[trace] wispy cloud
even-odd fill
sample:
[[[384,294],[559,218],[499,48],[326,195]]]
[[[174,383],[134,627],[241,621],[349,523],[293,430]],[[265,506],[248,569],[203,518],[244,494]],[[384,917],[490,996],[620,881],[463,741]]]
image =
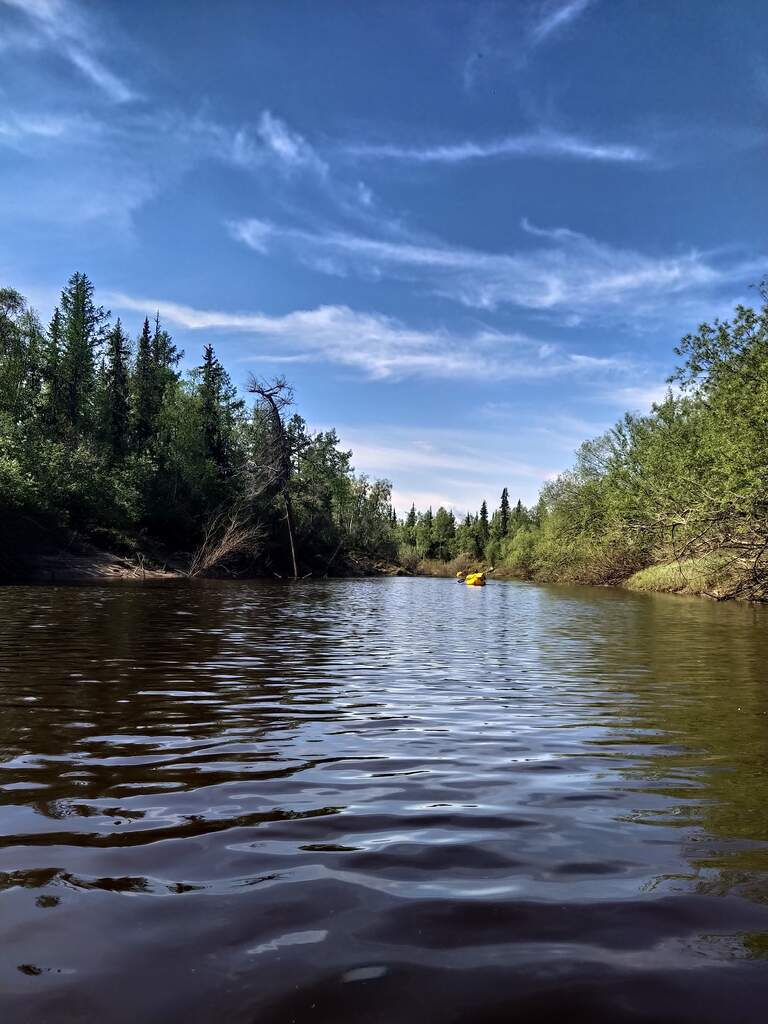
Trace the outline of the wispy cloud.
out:
[[[258,124],[258,135],[267,150],[289,169],[308,169],[322,177],[328,174],[328,164],[319,157],[315,150],[302,135],[290,129],[285,122],[272,114],[268,109],[261,114]]]
[[[504,253],[494,253],[417,239],[395,240],[358,235],[336,230],[317,232],[271,224],[257,219],[248,219],[228,225],[233,238],[262,253],[269,246],[284,245],[303,259],[314,253],[333,257],[337,274],[341,265],[349,274],[385,275],[411,281],[472,308],[491,310],[507,305],[568,317],[576,324],[580,317],[636,314],[641,317],[668,305],[670,297],[735,283],[742,285],[765,266],[764,258],[743,258],[729,262],[693,250],[679,255],[653,256],[613,246],[566,228],[542,229],[523,220],[522,230],[542,241],[537,247]]]
[[[67,134],[72,124],[72,119],[48,115],[19,115],[9,112],[0,118],[0,140],[21,140],[28,138],[57,139]]]
[[[468,511],[476,512],[484,499],[492,510],[495,506],[505,485],[509,488],[514,500],[519,497],[527,504],[533,503],[544,480],[552,478],[568,461],[560,451],[553,460],[549,452],[543,452],[541,442],[533,444],[509,431],[428,427],[421,425],[377,423],[365,427],[342,424],[336,426],[343,445],[353,449],[353,465],[357,471],[391,479],[396,483],[393,493],[394,506],[404,515],[413,501],[420,508],[444,506],[461,515]]]
[[[496,457],[489,457],[486,449],[464,445],[457,449],[415,441],[399,447],[377,443],[373,440],[361,441],[358,435],[352,435],[349,442],[353,444],[357,462],[365,467],[365,472],[380,472],[401,473],[407,470],[448,470],[454,473],[480,475],[497,470]],[[541,479],[552,470],[510,458],[505,467],[510,475]],[[424,435],[423,431],[413,431],[416,438]]]
[[[502,4],[489,0],[480,0],[470,7],[471,14],[467,28],[467,51],[461,66],[461,76],[464,92],[471,93],[482,83],[488,84],[497,76],[521,72],[538,50],[554,39],[595,4],[597,0],[529,0],[513,4]]]
[[[673,387],[667,382],[640,386],[635,385],[613,389],[599,394],[603,401],[626,411],[647,413],[653,404],[660,403],[664,401],[668,394],[679,395],[679,389]]]
[[[582,15],[593,2],[593,0],[568,0],[564,2],[560,0],[555,0],[544,5],[541,15],[531,31],[531,42],[533,46],[537,46],[548,40],[551,36]]]
[[[350,155],[370,159],[384,159],[425,164],[432,163],[453,164],[495,158],[533,158],[550,157],[602,162],[644,162],[651,159],[651,153],[643,147],[626,143],[600,142],[554,131],[543,130],[533,133],[507,136],[483,141],[467,140],[441,145],[413,147],[395,144],[358,143],[347,146],[345,151]]]
[[[0,0],[0,5],[22,12],[27,17],[32,34],[32,38],[17,34],[11,38],[18,45],[41,45],[64,58],[105,95],[115,103],[124,103],[137,97],[134,89],[114,73],[96,56],[99,41],[97,32],[79,7],[65,0]]]
[[[0,211],[10,207],[15,216],[67,224],[104,218],[121,233],[131,230],[133,215],[143,204],[171,186],[197,164],[209,162],[223,164],[260,177],[258,186],[294,196],[312,187],[314,201],[329,203],[336,213],[368,215],[374,205],[373,193],[359,180],[347,182],[334,179],[326,163],[306,139],[269,111],[264,110],[253,124],[232,124],[212,117],[208,111],[192,113],[173,108],[151,109],[133,105],[111,110],[108,119],[99,110],[58,113],[29,107],[28,99],[19,106],[0,109],[0,146],[10,147],[37,159],[34,174],[21,167],[26,192],[34,194],[34,202],[10,204],[11,196],[0,194]],[[251,231],[251,246],[257,247],[256,232]],[[147,137],[154,139],[151,148],[145,145]]]
[[[589,379],[628,371],[631,365],[619,356],[589,357],[554,344],[544,344],[523,334],[480,329],[466,334],[440,329],[430,330],[411,327],[394,318],[375,313],[356,311],[346,306],[329,305],[277,315],[206,310],[164,300],[133,297],[116,292],[106,298],[112,308],[145,312],[157,309],[170,324],[192,331],[215,331],[244,334],[281,344],[286,354],[330,362],[381,380],[395,380],[407,377],[425,377],[482,380],[545,380],[578,373]],[[255,347],[252,356],[263,360],[265,353]]]

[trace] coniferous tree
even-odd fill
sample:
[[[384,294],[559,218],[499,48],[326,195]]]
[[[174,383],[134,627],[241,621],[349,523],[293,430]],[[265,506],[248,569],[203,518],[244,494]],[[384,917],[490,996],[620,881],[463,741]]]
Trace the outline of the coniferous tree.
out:
[[[489,534],[489,524],[487,502],[484,500],[481,505],[478,523],[479,535],[482,548],[488,540]]]
[[[129,441],[130,400],[129,395],[129,363],[130,351],[127,339],[119,318],[107,336],[103,378],[103,403],[102,430],[104,439],[114,458],[124,457],[128,449]]]
[[[230,475],[233,469],[233,457],[232,442],[235,420],[243,408],[244,403],[236,398],[236,389],[232,386],[231,379],[217,358],[211,345],[205,345],[201,367],[200,396],[201,423],[206,456],[213,462],[219,477],[223,479]]]
[[[71,276],[61,296],[62,339],[61,372],[63,399],[62,405],[65,421],[74,433],[86,429],[92,425],[95,384],[95,368],[97,352],[102,342],[109,314],[101,307],[95,305],[93,297],[93,284],[85,274],[76,273]]]
[[[457,554],[464,555],[474,555],[474,545],[472,517],[468,512],[456,529],[455,534],[455,546]]]
[[[219,471],[225,467],[225,456],[220,403],[220,365],[216,357],[212,345],[204,345],[201,386],[200,390],[201,406],[201,422],[206,455],[214,462]]]
[[[179,379],[175,368],[183,356],[183,351],[179,350],[173,342],[170,334],[161,327],[159,312],[155,316],[151,348],[154,377],[154,413],[156,417],[159,413],[168,389]]]
[[[145,450],[153,434],[156,414],[154,369],[153,364],[153,347],[149,319],[145,318],[141,334],[138,339],[133,380],[134,402],[134,422],[133,429],[136,447],[140,450]]]
[[[504,487],[501,495],[499,511],[499,530],[502,538],[507,535],[509,529],[510,515],[510,506],[509,502],[508,489]]]
[[[96,538],[136,533],[194,550],[193,566],[208,567],[232,550],[260,558],[270,573],[286,568],[279,500],[291,518],[291,506],[296,503],[296,546],[290,527],[293,573],[298,576],[297,550],[308,570],[325,572],[351,552],[365,552],[368,557],[394,557],[395,516],[389,483],[353,477],[349,452],[343,451],[333,430],[311,438],[299,416],[280,430],[290,444],[281,447],[276,481],[274,430],[264,430],[264,416],[245,419],[231,381],[211,349],[206,350],[204,364],[183,382],[176,368],[181,355],[158,320],[145,322],[134,368],[130,366],[130,346],[120,321],[107,330],[107,314],[94,303],[92,283],[82,273],[69,279],[46,333],[22,296],[13,289],[0,288],[0,532],[22,538],[41,525],[66,525]],[[272,395],[281,402],[288,388],[284,381]]]
[[[404,542],[411,546],[415,546],[416,540],[417,512],[414,503],[408,513],[403,526],[403,534]]]
[[[528,514],[520,499],[519,498],[510,518],[511,532],[514,532],[519,529],[528,522]]]
[[[49,325],[43,352],[43,381],[44,387],[41,399],[41,411],[42,419],[47,431],[54,437],[58,435],[63,415],[63,398],[61,370],[63,325],[60,310],[56,307]]]
[[[452,554],[455,535],[455,517],[441,505],[435,514],[432,526],[432,541],[437,557],[444,560],[448,559]]]
[[[416,527],[416,546],[419,554],[424,558],[430,557],[432,553],[433,537],[433,513],[431,507],[426,511],[420,517]]]

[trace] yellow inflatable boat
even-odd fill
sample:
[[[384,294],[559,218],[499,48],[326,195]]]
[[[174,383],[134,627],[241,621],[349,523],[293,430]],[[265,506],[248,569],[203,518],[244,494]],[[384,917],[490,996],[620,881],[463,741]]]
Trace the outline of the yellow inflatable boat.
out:
[[[486,582],[486,574],[483,572],[475,572],[473,573],[468,573],[465,577],[464,581],[467,586],[485,586]]]

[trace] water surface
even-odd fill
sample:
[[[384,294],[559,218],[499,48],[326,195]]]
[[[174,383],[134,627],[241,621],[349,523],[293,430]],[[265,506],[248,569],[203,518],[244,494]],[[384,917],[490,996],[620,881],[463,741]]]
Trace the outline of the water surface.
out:
[[[676,1022],[765,1021],[768,1004],[768,618],[767,610],[616,591],[496,583],[478,591],[439,579],[10,588],[0,589],[0,1020],[12,1022],[393,1022]]]

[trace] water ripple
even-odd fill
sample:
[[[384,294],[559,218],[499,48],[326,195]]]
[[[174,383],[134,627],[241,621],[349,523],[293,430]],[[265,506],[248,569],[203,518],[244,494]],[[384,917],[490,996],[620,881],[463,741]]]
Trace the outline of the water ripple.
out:
[[[444,580],[394,580],[286,583],[10,588],[0,590],[0,1004],[3,1021],[236,1021],[479,1021],[702,1022],[761,1021],[768,991],[768,675],[768,616],[764,610],[612,591],[495,584],[474,592]]]

